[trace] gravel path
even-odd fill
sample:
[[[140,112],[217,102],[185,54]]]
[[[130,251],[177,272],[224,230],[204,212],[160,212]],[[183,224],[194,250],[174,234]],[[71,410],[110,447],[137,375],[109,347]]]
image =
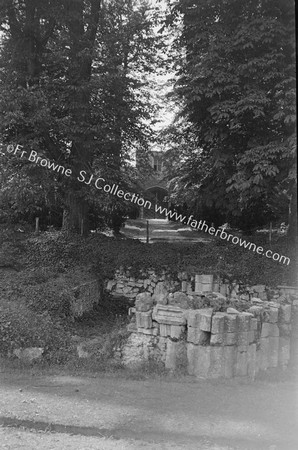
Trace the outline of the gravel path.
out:
[[[121,449],[184,450],[248,450],[252,449],[267,450],[293,450],[298,448],[297,405],[297,384],[293,381],[258,381],[251,383],[240,380],[217,382],[204,381],[190,382],[179,382],[154,380],[146,381],[136,381],[99,376],[95,378],[62,376],[42,376],[16,375],[9,373],[0,373],[0,449],[90,450],[97,449],[116,450]]]

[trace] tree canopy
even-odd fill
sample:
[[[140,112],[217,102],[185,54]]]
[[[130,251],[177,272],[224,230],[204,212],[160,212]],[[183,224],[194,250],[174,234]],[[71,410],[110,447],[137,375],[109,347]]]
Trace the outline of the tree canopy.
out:
[[[64,226],[69,229],[80,230],[83,219],[87,232],[90,209],[95,208],[99,215],[108,215],[117,208],[114,201],[97,192],[93,192],[76,181],[81,170],[91,173],[104,174],[110,182],[123,180],[123,175],[133,144],[145,148],[150,135],[144,120],[150,116],[150,107],[146,97],[146,73],[152,71],[157,59],[155,55],[159,41],[152,31],[157,19],[154,11],[147,1],[126,0],[102,2],[98,0],[74,0],[51,1],[22,0],[16,1],[2,0],[0,17],[3,33],[0,61],[1,67],[0,81],[1,87],[0,101],[1,129],[2,142],[19,144],[72,169],[70,180],[55,174],[48,180],[60,201],[60,205],[64,210]],[[41,178],[48,179],[50,174],[44,174],[44,170],[13,158],[9,163],[4,161],[3,181],[9,173],[14,185],[19,187],[32,184],[32,199],[40,189]],[[22,210],[22,206],[10,189],[12,204]],[[35,210],[38,203],[30,209]],[[126,185],[131,177],[126,178]]]
[[[0,135],[3,145],[18,144],[35,151],[41,156],[71,169],[70,178],[51,172],[13,155],[1,157],[0,182],[0,201],[5,219],[32,218],[39,213],[56,215],[66,229],[88,232],[91,218],[117,223],[131,208],[114,198],[76,181],[81,171],[103,177],[111,183],[120,183],[125,188],[134,190],[143,175],[129,163],[136,150],[140,161],[152,144],[166,150],[171,200],[217,224],[228,222],[243,229],[265,224],[273,220],[287,221],[290,212],[291,229],[295,231],[296,205],[295,75],[294,8],[292,0],[181,0],[164,2],[144,0],[0,0],[1,47],[0,52]],[[178,112],[176,122],[166,129],[156,129],[154,124],[159,109],[162,120],[166,114],[166,88],[157,85],[157,75],[167,71],[177,79],[168,106]]]
[[[192,191],[193,203],[201,210],[208,209],[243,228],[267,223],[271,220],[287,216],[288,204],[294,200],[296,188],[295,172],[295,82],[294,6],[292,0],[253,0],[242,2],[235,0],[196,0],[178,0],[168,19],[173,27],[176,22],[183,29],[176,46],[183,49],[183,58],[178,71],[178,80],[175,88],[177,97],[183,101],[182,114],[185,124],[191,131],[192,138],[188,149],[184,147],[183,165],[177,163],[176,181],[174,195],[187,199]],[[185,141],[185,132],[180,133],[181,127],[169,130],[170,134],[176,133],[175,139]]]

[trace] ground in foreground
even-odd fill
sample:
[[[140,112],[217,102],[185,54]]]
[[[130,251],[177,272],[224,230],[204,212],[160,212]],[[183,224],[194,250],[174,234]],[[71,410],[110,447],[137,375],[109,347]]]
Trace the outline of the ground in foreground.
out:
[[[1,449],[88,450],[98,449],[111,450],[163,449],[242,450],[293,450],[298,448],[297,417],[297,385],[293,379],[249,382],[242,380],[215,382],[200,380],[196,382],[182,382],[163,380],[136,381],[104,376],[89,377],[76,377],[65,375],[47,375],[17,374],[0,372],[0,433]]]

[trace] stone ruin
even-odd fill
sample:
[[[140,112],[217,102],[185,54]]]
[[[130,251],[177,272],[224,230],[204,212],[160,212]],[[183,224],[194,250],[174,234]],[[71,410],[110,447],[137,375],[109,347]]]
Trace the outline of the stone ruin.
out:
[[[187,374],[202,378],[231,378],[237,376],[247,376],[254,379],[258,372],[277,367],[284,369],[288,366],[290,359],[298,359],[295,353],[298,336],[298,288],[281,286],[276,289],[270,289],[264,285],[251,286],[242,295],[236,283],[229,285],[214,279],[213,275],[196,275],[191,279],[184,273],[178,275],[178,280],[173,281],[164,272],[160,277],[152,270],[147,273],[144,279],[135,279],[127,272],[118,270],[114,280],[108,280],[107,289],[114,295],[125,295],[135,303],[130,310],[131,323],[127,326],[131,334],[122,350],[122,360],[125,365],[132,367],[140,365],[145,361],[153,360],[163,364],[165,368],[174,371],[187,368]],[[209,303],[221,301],[224,306],[227,299],[231,307],[235,301],[235,308],[226,306],[220,313],[216,307],[202,307],[204,300],[209,299]],[[240,299],[246,306],[245,311],[235,309]]]

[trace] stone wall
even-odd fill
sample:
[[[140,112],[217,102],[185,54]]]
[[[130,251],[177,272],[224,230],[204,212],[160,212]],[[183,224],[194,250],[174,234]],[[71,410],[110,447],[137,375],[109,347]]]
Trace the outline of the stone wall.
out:
[[[150,270],[141,273],[139,278],[133,277],[128,270],[120,269],[116,271],[113,279],[107,280],[105,289],[114,296],[124,296],[131,299],[134,302],[138,294],[145,291],[153,294],[158,283],[162,282],[166,284],[168,292],[169,291],[177,289],[180,285],[179,280],[174,281],[171,276],[171,275],[165,272],[161,274],[157,274],[154,270]]]
[[[131,322],[128,328],[131,333],[128,341],[122,351],[122,357],[124,364],[131,366],[153,359],[164,364],[167,369],[175,370],[186,366],[188,374],[204,378],[230,378],[236,376],[247,376],[254,378],[259,371],[277,367],[286,368],[291,360],[298,360],[297,350],[298,338],[298,292],[296,288],[281,286],[276,289],[270,289],[262,284],[241,290],[236,283],[229,285],[213,279],[213,275],[197,275],[191,278],[184,273],[179,274],[175,281],[165,273],[159,276],[152,270],[141,280],[137,280],[119,269],[114,280],[108,282],[107,287],[113,295],[123,295],[135,301],[135,306],[130,309]],[[217,300],[232,305],[219,312]],[[206,300],[210,307],[200,307]],[[237,304],[242,306],[241,310],[236,309]]]
[[[214,292],[224,297],[240,298],[246,300],[255,295],[264,300],[268,300],[268,295],[273,298],[278,298],[280,295],[278,291],[269,290],[263,285],[257,285],[249,288],[249,292],[243,293],[239,293],[239,285],[236,283],[223,283],[211,274],[203,275],[190,275],[185,272],[181,272],[174,276],[169,272],[164,270],[161,274],[152,269],[145,272],[141,272],[138,278],[131,275],[130,271],[121,268],[115,271],[114,278],[106,281],[105,288],[112,296],[119,297],[123,296],[135,301],[138,294],[144,292],[149,292],[155,296],[158,295],[162,296],[170,293],[181,292],[186,293],[191,301],[191,296],[195,300],[198,294]]]

